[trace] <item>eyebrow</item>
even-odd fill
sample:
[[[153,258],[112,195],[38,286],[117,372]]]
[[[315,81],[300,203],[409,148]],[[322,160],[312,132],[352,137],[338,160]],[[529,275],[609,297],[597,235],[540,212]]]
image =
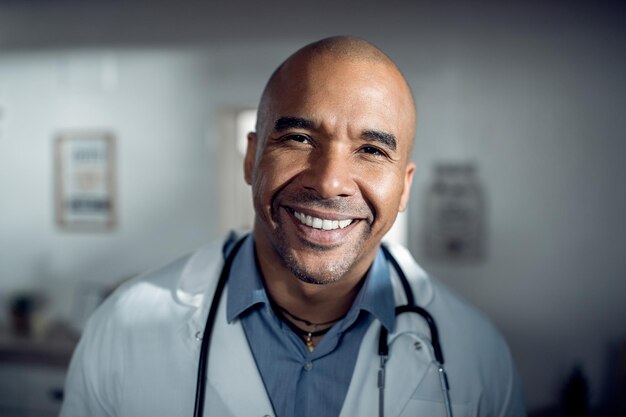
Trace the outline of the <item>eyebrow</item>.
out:
[[[279,132],[294,128],[307,129],[311,129],[315,126],[312,121],[308,119],[297,117],[279,117],[274,124],[274,129]]]
[[[397,142],[396,137],[392,134],[380,131],[372,130],[367,130],[362,132],[361,136],[367,139],[380,143],[393,151],[397,150]]]
[[[309,119],[298,117],[279,117],[274,124],[274,129],[278,132],[283,132],[283,131],[295,128],[306,129],[314,129],[314,123]],[[397,148],[397,138],[392,134],[376,130],[366,130],[361,133],[361,137],[382,144],[394,152]]]

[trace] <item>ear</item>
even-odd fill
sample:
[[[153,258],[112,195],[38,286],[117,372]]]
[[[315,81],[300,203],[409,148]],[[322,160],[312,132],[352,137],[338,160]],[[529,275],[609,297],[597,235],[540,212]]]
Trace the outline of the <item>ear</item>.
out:
[[[404,185],[403,191],[400,200],[399,208],[399,212],[404,212],[408,204],[410,193],[411,186],[415,169],[415,165],[413,162],[409,162],[405,170]]]
[[[255,132],[250,132],[247,136],[247,147],[246,154],[244,160],[244,178],[247,184],[251,186],[255,160],[256,158],[256,152],[257,136]]]

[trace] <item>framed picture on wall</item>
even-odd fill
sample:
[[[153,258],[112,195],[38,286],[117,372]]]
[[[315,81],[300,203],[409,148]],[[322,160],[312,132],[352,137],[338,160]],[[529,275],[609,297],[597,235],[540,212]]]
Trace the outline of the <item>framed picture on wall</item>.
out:
[[[65,229],[104,230],[113,228],[116,224],[117,203],[116,198],[116,180],[115,139],[112,133],[107,131],[85,131],[65,131],[55,138],[54,148],[55,158],[55,204],[57,225]]]

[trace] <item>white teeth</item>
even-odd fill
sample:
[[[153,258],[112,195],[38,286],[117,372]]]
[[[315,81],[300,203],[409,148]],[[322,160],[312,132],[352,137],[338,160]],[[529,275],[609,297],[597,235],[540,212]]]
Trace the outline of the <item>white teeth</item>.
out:
[[[351,224],[353,221],[352,219],[344,220],[331,220],[318,218],[307,215],[294,211],[294,215],[301,223],[316,229],[329,230],[334,230],[340,228],[344,228]]]

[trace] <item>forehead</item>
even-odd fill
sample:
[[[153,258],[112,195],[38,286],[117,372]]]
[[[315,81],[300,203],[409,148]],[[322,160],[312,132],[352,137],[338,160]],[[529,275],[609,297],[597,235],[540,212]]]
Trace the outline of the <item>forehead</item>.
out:
[[[414,130],[415,118],[412,97],[404,79],[395,66],[385,62],[361,59],[344,59],[333,56],[313,56],[295,57],[286,62],[277,74],[270,89],[265,113],[270,128],[277,118],[287,116],[306,117],[318,123],[336,127],[359,128],[374,128],[390,131],[400,138],[412,141]]]

